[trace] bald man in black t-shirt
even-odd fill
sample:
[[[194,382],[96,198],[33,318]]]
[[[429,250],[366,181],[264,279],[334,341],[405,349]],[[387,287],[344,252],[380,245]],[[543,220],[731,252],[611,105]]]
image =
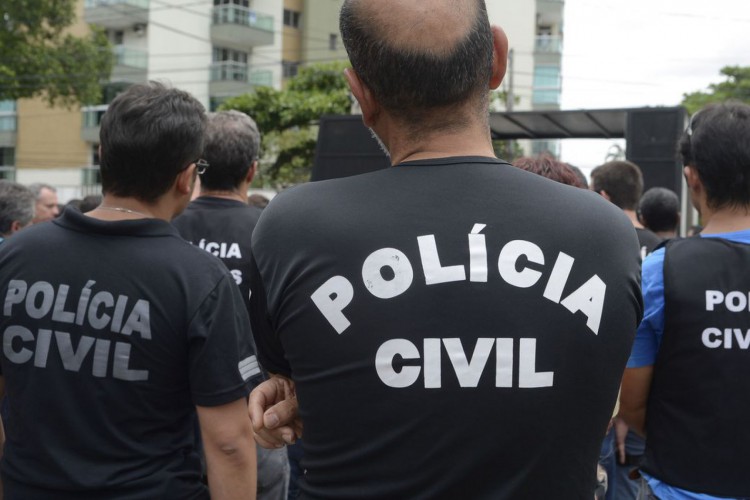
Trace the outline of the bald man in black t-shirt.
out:
[[[494,157],[487,116],[489,90],[499,85],[505,72],[508,41],[500,28],[490,28],[484,2],[472,0],[382,1],[347,0],[341,12],[342,36],[353,67],[345,73],[365,121],[389,152],[393,167],[374,173],[299,186],[279,194],[264,212],[254,233],[251,320],[262,364],[276,376],[253,392],[250,409],[258,443],[274,446],[291,428],[272,430],[275,402],[286,407],[296,394],[304,427],[302,498],[559,499],[593,498],[598,448],[612,413],[622,373],[641,313],[637,240],[632,226],[621,211],[594,194],[522,171]],[[444,198],[449,191],[455,201],[447,211]]]

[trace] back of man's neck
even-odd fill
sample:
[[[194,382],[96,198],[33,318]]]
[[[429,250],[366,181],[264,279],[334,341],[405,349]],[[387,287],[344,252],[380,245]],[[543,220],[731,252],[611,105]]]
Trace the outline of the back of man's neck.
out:
[[[248,202],[247,190],[239,189],[234,190],[221,190],[201,189],[200,197],[210,197],[234,200],[244,203]]]

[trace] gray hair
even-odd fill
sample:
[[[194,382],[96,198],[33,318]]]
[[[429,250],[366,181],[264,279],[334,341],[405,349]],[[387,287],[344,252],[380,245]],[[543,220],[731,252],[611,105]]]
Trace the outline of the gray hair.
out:
[[[28,185],[28,189],[34,194],[35,199],[38,199],[43,189],[47,189],[53,192],[58,191],[53,186],[43,183],[33,183]]]
[[[0,234],[7,236],[10,234],[13,222],[19,222],[22,227],[28,225],[34,217],[35,211],[36,196],[31,189],[18,183],[6,180],[0,180]]]
[[[211,165],[201,177],[201,186],[213,190],[230,190],[239,186],[246,177],[253,162],[258,159],[260,147],[260,133],[254,120],[247,114],[234,110],[209,113],[203,157]]]

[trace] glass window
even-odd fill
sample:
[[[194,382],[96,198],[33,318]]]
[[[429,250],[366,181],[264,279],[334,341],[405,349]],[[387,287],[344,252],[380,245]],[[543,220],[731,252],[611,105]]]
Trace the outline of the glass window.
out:
[[[300,12],[295,11],[288,9],[284,9],[283,14],[283,24],[290,27],[295,28],[299,28],[300,24],[300,18],[301,16]]]

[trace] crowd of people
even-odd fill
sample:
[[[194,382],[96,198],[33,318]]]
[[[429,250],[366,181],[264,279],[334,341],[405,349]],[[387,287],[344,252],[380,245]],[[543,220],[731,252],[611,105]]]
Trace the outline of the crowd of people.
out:
[[[54,186],[0,181],[0,317],[1,475],[4,499],[281,499],[308,498],[708,500],[750,498],[750,481],[744,473],[750,414],[750,292],[742,269],[750,263],[750,105],[732,102],[709,105],[692,117],[678,145],[688,192],[703,224],[699,235],[680,238],[680,196],[663,187],[644,190],[642,171],[630,161],[607,161],[585,177],[580,170],[546,155],[503,161],[494,156],[487,115],[489,91],[501,85],[507,65],[508,40],[502,29],[490,26],[482,0],[381,1],[345,0],[340,17],[341,35],[353,66],[344,73],[366,123],[388,154],[393,167],[368,174],[300,185],[269,200],[247,194],[258,167],[261,132],[251,117],[235,110],[210,113],[189,93],[155,82],[131,85],[112,101],[100,124],[102,194],[59,205]]]

